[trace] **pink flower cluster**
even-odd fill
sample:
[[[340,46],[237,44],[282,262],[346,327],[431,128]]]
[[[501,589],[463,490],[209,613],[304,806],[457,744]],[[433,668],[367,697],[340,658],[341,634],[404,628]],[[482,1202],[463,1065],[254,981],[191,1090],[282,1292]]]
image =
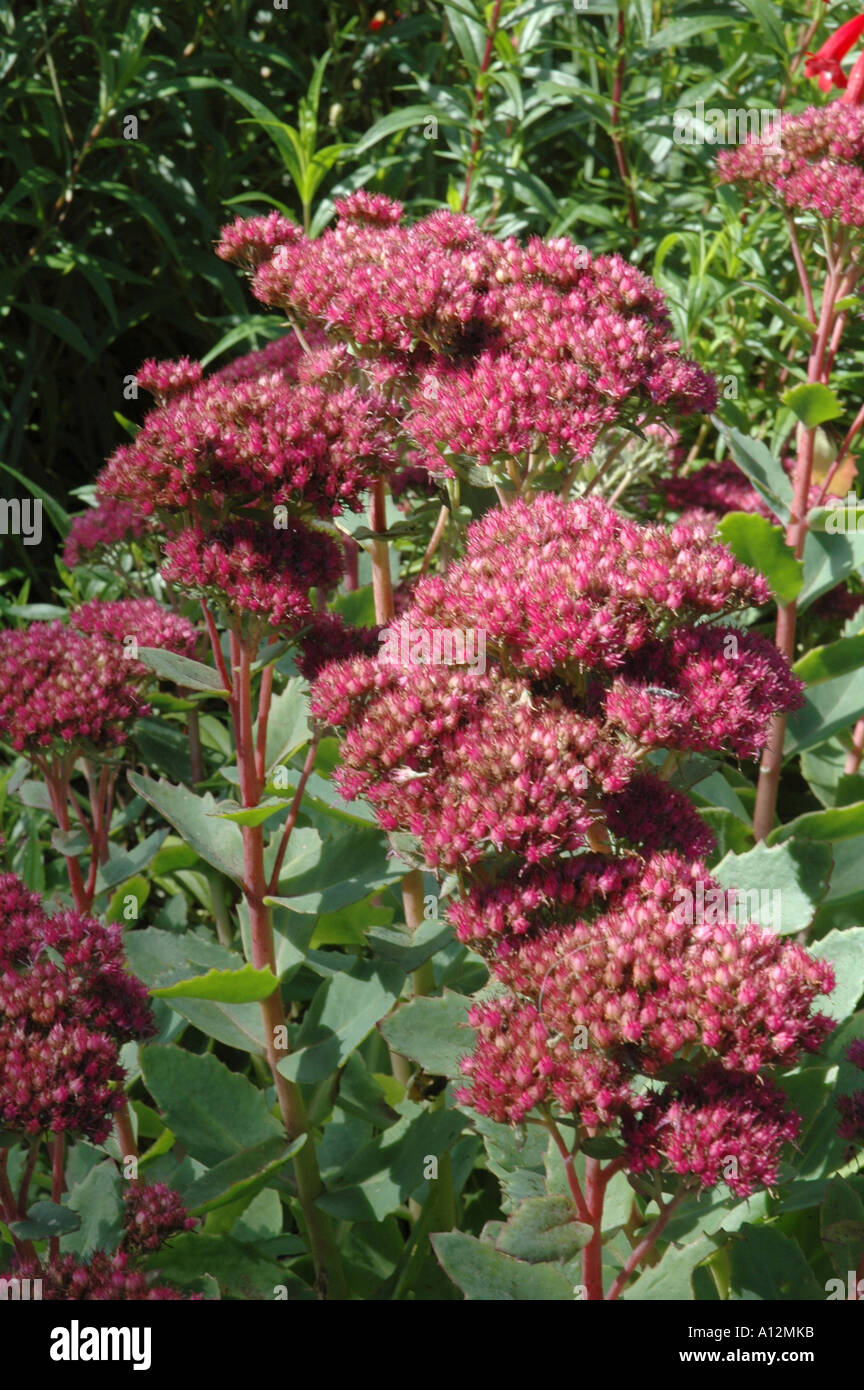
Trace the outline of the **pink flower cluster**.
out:
[[[97,1250],[85,1262],[70,1254],[60,1256],[47,1262],[44,1270],[37,1262],[22,1262],[16,1272],[16,1277],[41,1280],[41,1298],[46,1301],[116,1301],[201,1300],[201,1294],[183,1294],[171,1286],[155,1284],[147,1275],[133,1267],[128,1253],[121,1250],[112,1255]]]
[[[147,709],[125,663],[118,659],[116,644],[101,636],[86,635],[60,621],[31,624],[27,629],[0,631],[0,735],[19,752],[38,753],[58,744],[92,749],[105,750],[124,743],[130,723]]]
[[[327,667],[315,684],[312,709],[319,717],[348,725],[337,780],[345,797],[365,796],[375,808],[380,825],[389,830],[406,830],[420,838],[428,864],[449,869],[478,861],[490,850],[522,853],[529,861],[582,844],[598,816],[586,787],[615,792],[625,786],[631,765],[611,742],[602,740],[600,724],[569,707],[559,696],[533,706],[530,685],[493,669],[484,676],[436,665],[418,673],[366,657],[348,666]],[[351,694],[371,694],[368,706],[351,709]]]
[[[152,394],[161,404],[170,397],[189,390],[200,382],[203,374],[201,364],[185,357],[176,361],[158,361],[150,358],[142,364],[136,375],[137,383]]]
[[[688,798],[642,766],[650,750],[716,749],[754,757],[765,743],[772,713],[798,706],[802,690],[773,646],[716,620],[769,597],[765,582],[711,538],[711,527],[693,519],[667,530],[626,520],[600,501],[569,502],[547,495],[488,514],[469,529],[463,560],[416,585],[403,618],[412,631],[484,631],[486,671],[440,663],[401,666],[393,657],[336,662],[313,685],[312,712],[344,729],[340,783],[344,796],[367,796],[382,827],[416,835],[428,865],[457,872],[460,891],[450,915],[458,936],[487,958],[500,994],[473,1008],[469,1020],[478,1033],[461,1099],[497,1121],[518,1123],[538,1104],[574,1115],[588,1131],[625,1124],[635,1169],[656,1163],[715,1182],[727,1175],[714,1159],[753,1149],[735,1171],[738,1192],[774,1178],[781,1145],[796,1129],[778,1101],[759,1102],[751,1079],[764,1069],[788,1067],[821,1044],[832,1024],[813,1005],[834,984],[830,968],[768,930],[736,921],[706,925],[680,909],[681,902],[715,887],[702,861],[712,838]],[[667,1089],[641,1096],[635,1079],[648,1076]]]
[[[720,182],[741,184],[748,194],[767,193],[789,208],[812,212],[828,220],[855,227],[864,226],[864,107],[836,100],[823,107],[811,107],[796,116],[783,115],[780,141],[762,141],[751,138],[746,144],[719,153],[717,164]]]
[[[139,647],[159,648],[190,659],[194,654],[199,634],[193,624],[186,618],[161,605],[153,599],[133,599],[110,601],[96,599],[86,603],[70,613],[70,623],[76,630],[105,640],[118,646],[117,659],[125,659],[132,671],[143,677],[149,674],[148,669],[134,658],[124,654],[127,643],[132,638]]]
[[[34,622],[25,629],[0,631],[0,734],[18,751],[37,752],[60,745],[67,756],[73,749],[106,750],[125,742],[131,721],[148,710],[141,694],[141,685],[153,675],[125,645],[125,639],[132,636],[140,646],[157,646],[188,657],[194,651],[197,635],[192,623],[149,599],[112,601],[92,600],[71,613],[69,621]]]
[[[172,396],[148,414],[134,442],[121,446],[107,462],[98,482],[102,494],[130,501],[146,516],[158,510],[173,514],[258,504],[270,509],[277,504],[292,505],[309,515],[327,516],[354,505],[370,478],[392,467],[397,460],[393,439],[393,409],[380,394],[344,383],[336,391],[297,378],[302,349],[288,336],[246,356]]]
[[[136,1180],[129,1184],[124,1195],[125,1208],[123,1246],[125,1250],[145,1253],[157,1250],[173,1235],[193,1229],[197,1223],[188,1213],[178,1193],[163,1183],[146,1184]]]
[[[83,556],[100,552],[119,543],[128,543],[144,534],[148,525],[129,502],[111,498],[101,498],[97,506],[74,518],[65,542],[63,554],[64,563],[71,568],[81,563]]]
[[[0,1125],[28,1133],[74,1131],[101,1143],[109,1132],[111,1116],[123,1103],[119,1045],[151,1034],[154,1029],[145,986],[125,969],[120,926],[103,926],[92,918],[70,911],[46,915],[39,898],[11,874],[0,878]]]
[[[368,382],[387,380],[404,401],[403,433],[417,446],[418,461],[436,472],[447,471],[451,457],[486,464],[535,451],[586,458],[603,426],[656,406],[685,413],[714,408],[714,383],[695,364],[681,357],[661,294],[649,279],[618,256],[592,257],[565,238],[547,243],[536,237],[525,246],[489,237],[468,217],[441,210],[406,227],[399,204],[361,191],[337,203],[338,223],[314,241],[296,234],[296,229],[270,222],[265,235],[260,218],[228,228],[219,254],[254,266],[253,291],[262,302],[285,309],[291,321],[350,344],[366,368]]]
[[[598,498],[569,503],[547,494],[503,509],[494,509],[469,529],[465,557],[444,576],[432,576],[416,587],[411,611],[416,625],[485,629],[487,650],[506,655],[506,663],[534,676],[552,676],[578,689],[590,671],[617,671],[658,632],[673,624],[686,624],[768,601],[770,594],[764,579],[734,559],[729,550],[712,539],[709,528],[680,524],[668,530],[660,526],[642,526],[616,513]]]
[[[237,615],[247,613],[281,629],[296,632],[307,626],[314,615],[308,591],[314,587],[330,589],[342,575],[343,561],[339,547],[330,536],[292,517],[281,530],[249,519],[231,522],[214,531],[190,526],[164,544],[165,563],[161,574],[167,582],[200,594]]]
[[[628,1150],[628,1165],[634,1174],[666,1164],[673,1172],[694,1178],[701,1188],[712,1188],[722,1181],[739,1197],[746,1198],[758,1187],[772,1187],[778,1180],[782,1145],[795,1140],[800,1128],[800,1117],[785,1110],[785,1096],[771,1081],[732,1073],[717,1067],[705,1067],[698,1073],[668,1087],[661,1095],[650,1095],[636,1105],[621,1127]]]

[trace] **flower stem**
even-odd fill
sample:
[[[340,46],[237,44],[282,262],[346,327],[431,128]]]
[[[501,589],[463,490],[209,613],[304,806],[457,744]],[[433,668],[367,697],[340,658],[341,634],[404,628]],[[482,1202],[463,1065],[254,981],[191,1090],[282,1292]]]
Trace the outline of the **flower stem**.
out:
[[[316,1284],[321,1298],[341,1300],[348,1297],[339,1250],[335,1243],[330,1218],[315,1205],[323,1189],[313,1140],[300,1087],[282,1075],[278,1065],[289,1052],[287,1024],[279,985],[260,1005],[267,1058],[287,1139],[292,1141],[306,1134],[306,1141],[293,1160],[297,1190],[316,1273]],[[262,786],[257,767],[252,715],[252,641],[230,634],[233,674],[231,707],[243,807],[257,806]],[[242,889],[249,915],[251,964],[257,969],[269,968],[277,975],[271,912],[265,900],[271,890],[265,876],[263,830],[261,826],[241,826],[244,868]]]
[[[636,1269],[662,1233],[675,1210],[687,1194],[683,1191],[662,1207],[659,1217],[633,1249],[624,1266],[616,1277],[607,1296],[608,1301],[616,1300]]]
[[[778,797],[787,722],[787,714],[777,714],[773,719],[767,745],[761,759],[754,815],[754,835],[757,841],[764,840],[773,828]],[[799,446],[795,473],[793,502],[786,534],[786,542],[799,560],[803,557],[807,526],[808,504],[814,461],[815,429],[799,426]],[[809,383],[824,383],[826,351],[835,321],[835,304],[844,282],[842,267],[837,263],[827,275],[823,293],[818,327],[813,335],[807,378]],[[797,619],[797,600],[778,606],[775,643],[791,664],[794,660]]]
[[[483,138],[482,114],[485,100],[485,84],[482,80],[490,65],[502,7],[502,0],[496,0],[488,21],[486,41],[475,85],[473,119],[473,131],[460,210],[463,214],[467,210],[473,178],[478,161]]]
[[[588,1301],[603,1301],[602,1248],[602,1221],[605,1190],[601,1161],[585,1155],[585,1201],[590,1224],[593,1228],[592,1236],[582,1253],[582,1279]]]

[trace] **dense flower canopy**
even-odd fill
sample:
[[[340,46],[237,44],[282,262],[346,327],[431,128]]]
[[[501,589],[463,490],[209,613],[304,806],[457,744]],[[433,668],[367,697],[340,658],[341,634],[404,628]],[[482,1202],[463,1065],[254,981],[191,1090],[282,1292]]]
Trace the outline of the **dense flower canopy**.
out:
[[[685,795],[646,768],[648,754],[717,749],[752,758],[764,745],[773,713],[798,707],[802,687],[767,640],[718,621],[741,607],[767,602],[767,584],[712,538],[713,523],[690,517],[669,530],[628,520],[597,499],[573,502],[546,495],[490,512],[469,529],[464,556],[442,575],[422,579],[378,655],[326,666],[312,688],[313,713],[345,729],[338,781],[345,796],[366,796],[383,827],[416,835],[427,864],[456,873],[461,890],[449,913],[458,936],[487,958],[499,994],[469,1012],[476,1038],[460,1099],[497,1121],[518,1123],[536,1106],[555,1106],[591,1132],[620,1122],[634,1172],[661,1163],[708,1186],[728,1176],[717,1156],[747,1152],[729,1185],[742,1196],[776,1178],[781,1146],[798,1128],[779,1094],[753,1086],[755,1073],[794,1064],[801,1052],[818,1049],[832,1025],[814,1004],[834,984],[831,969],[764,927],[724,915],[708,921],[679,906],[716,889],[702,859],[711,837]],[[468,661],[466,649],[437,662],[418,639],[437,633],[483,634],[485,665]],[[683,1079],[666,1073],[684,1054],[690,1059]],[[640,1093],[637,1080],[648,1076],[662,1088]]]

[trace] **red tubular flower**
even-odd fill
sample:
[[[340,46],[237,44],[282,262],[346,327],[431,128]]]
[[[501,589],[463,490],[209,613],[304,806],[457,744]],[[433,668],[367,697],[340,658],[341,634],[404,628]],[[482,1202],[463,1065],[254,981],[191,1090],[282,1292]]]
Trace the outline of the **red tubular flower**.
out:
[[[861,105],[864,100],[864,53],[862,53],[857,60],[853,68],[847,85],[841,100],[847,104]]]
[[[840,61],[848,53],[864,32],[864,12],[861,15],[845,23],[829,37],[815,54],[808,54],[805,66],[805,77],[812,79],[817,77],[821,91],[828,91],[832,86],[847,88],[847,80]],[[860,58],[855,68],[862,66]]]

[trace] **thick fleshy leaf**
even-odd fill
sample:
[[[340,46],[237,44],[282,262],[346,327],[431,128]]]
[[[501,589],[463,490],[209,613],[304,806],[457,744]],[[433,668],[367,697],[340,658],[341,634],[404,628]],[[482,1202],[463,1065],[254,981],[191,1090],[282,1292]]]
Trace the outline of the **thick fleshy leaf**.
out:
[[[397,965],[358,960],[350,972],[340,971],[322,984],[314,997],[294,1041],[294,1051],[280,1062],[279,1071],[289,1079],[306,1083],[320,1081],[338,1069],[374,1026],[390,1009],[398,996],[404,981],[404,973]]]
[[[232,1003],[248,1003],[262,1000],[272,995],[279,981],[269,968],[257,969],[248,963],[236,970],[221,970],[213,968],[205,974],[182,980],[174,984],[150,989],[153,996],[167,999],[180,998],[202,999]]]
[[[786,604],[796,598],[801,588],[803,576],[803,566],[786,543],[783,528],[772,524],[757,513],[731,512],[717,525],[720,536],[739,561],[751,567],[764,576],[779,603]]]
[[[446,989],[442,997],[419,996],[399,1009],[382,1023],[380,1031],[393,1051],[418,1063],[429,1074],[454,1078],[461,1077],[460,1059],[472,1051],[474,1032],[466,1023],[472,1000]]]
[[[213,813],[219,809],[210,792],[200,797],[182,786],[175,786],[163,780],[156,781],[146,776],[130,772],[129,780],[134,789],[159,812],[196,851],[201,857],[239,884],[243,876],[243,845],[240,828],[228,821],[219,820]]]
[[[553,1195],[544,1197],[528,1199],[520,1205],[498,1232],[495,1243],[498,1250],[531,1263],[570,1261],[590,1240],[593,1232],[591,1227],[574,1219],[572,1202],[566,1196]]]
[[[210,1167],[283,1133],[281,1123],[269,1112],[264,1093],[239,1073],[233,1072],[211,1054],[192,1054],[174,1046],[153,1045],[142,1048],[140,1058],[145,1084],[178,1141],[192,1157]]]
[[[468,1234],[454,1231],[429,1237],[436,1255],[445,1271],[469,1301],[572,1301],[577,1297],[576,1286],[560,1266],[553,1264],[527,1264]]]
[[[736,893],[734,905],[730,904],[737,920],[751,920],[782,934],[797,932],[809,926],[818,905],[827,892],[833,861],[830,844],[805,840],[792,840],[772,848],[762,844],[744,854],[727,854],[711,873],[721,886]]]

